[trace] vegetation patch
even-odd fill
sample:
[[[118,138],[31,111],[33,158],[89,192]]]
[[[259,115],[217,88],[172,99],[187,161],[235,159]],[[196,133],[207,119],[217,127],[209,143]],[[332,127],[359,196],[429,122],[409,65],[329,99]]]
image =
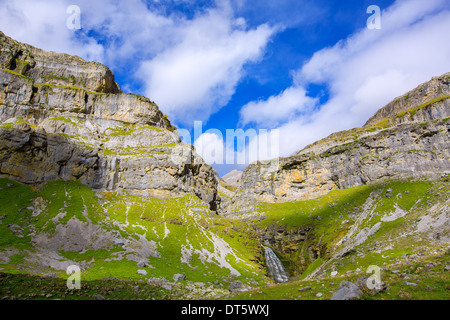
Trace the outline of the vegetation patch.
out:
[[[33,82],[35,81],[31,78],[23,75],[17,72],[11,70],[5,69],[0,69],[1,70],[5,72],[7,72],[14,75],[18,76],[31,82]]]
[[[427,107],[433,104],[441,102],[446,100],[450,98],[450,95],[444,95],[431,100],[422,104],[418,106],[405,111],[399,113],[394,117],[399,118],[400,118],[409,113],[412,116],[414,116],[417,111]]]

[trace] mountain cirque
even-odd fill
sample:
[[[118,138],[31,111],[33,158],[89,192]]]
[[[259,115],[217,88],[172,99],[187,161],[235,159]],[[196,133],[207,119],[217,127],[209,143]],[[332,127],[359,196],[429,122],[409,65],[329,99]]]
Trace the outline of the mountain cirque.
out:
[[[332,134],[289,157],[253,163],[242,173],[235,171],[220,180],[214,169],[203,161],[190,144],[183,144],[177,131],[154,103],[145,97],[122,92],[107,66],[70,55],[44,51],[11,39],[0,32],[0,246],[0,298],[7,299],[46,297],[63,298],[175,299],[211,299],[231,295],[247,299],[292,298],[300,293],[304,299],[330,298],[339,288],[334,276],[356,281],[368,264],[383,266],[383,276],[393,290],[378,295],[381,299],[407,296],[444,299],[448,298],[449,230],[449,148],[450,72],[432,79],[380,109],[363,127]],[[287,267],[291,283],[274,287],[268,275],[261,243],[271,247]],[[69,293],[65,286],[66,268],[73,263],[83,270],[83,290]],[[237,293],[230,289],[237,279],[254,290]],[[424,282],[422,291],[405,287],[405,279]]]
[[[208,203],[213,210],[217,210],[216,190],[218,181],[217,173],[195,153],[192,146],[183,144],[176,130],[153,102],[142,96],[121,92],[112,72],[104,65],[93,62],[87,62],[76,56],[44,51],[11,39],[0,32],[0,175],[31,185],[57,179],[78,180],[91,188],[112,191],[125,190],[133,195],[167,198],[193,193]]]

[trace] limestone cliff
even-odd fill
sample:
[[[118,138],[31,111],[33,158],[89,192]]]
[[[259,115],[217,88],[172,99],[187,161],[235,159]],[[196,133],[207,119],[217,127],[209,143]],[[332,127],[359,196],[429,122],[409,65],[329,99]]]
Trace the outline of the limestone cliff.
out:
[[[62,86],[75,86],[82,87],[88,90],[105,93],[119,93],[121,91],[118,85],[115,81],[114,76],[108,67],[96,62],[89,62],[85,61],[79,57],[62,53],[47,52],[29,45],[18,42],[6,36],[0,30],[0,68],[10,70],[28,77],[32,79],[36,83],[44,83]]]
[[[192,193],[210,204],[211,209],[216,210],[218,177],[216,172],[195,153],[192,146],[183,144],[178,133],[155,103],[142,96],[122,93],[114,78],[113,73],[104,65],[93,62],[87,62],[76,56],[45,51],[18,42],[0,33],[0,176],[29,184],[36,184],[52,180],[78,180],[91,188],[109,191],[124,191],[134,195],[167,198]]]
[[[376,125],[377,122],[383,121],[387,121],[391,126],[406,121],[425,121],[432,118],[445,118],[448,114],[448,104],[439,104],[437,103],[448,99],[450,94],[450,73],[447,73],[441,76],[434,77],[429,81],[418,86],[418,87],[402,96],[395,99],[379,110],[369,119],[365,125],[365,127]],[[420,114],[411,113],[406,117],[401,117],[410,109],[416,109],[419,113]],[[424,109],[423,107],[432,103],[434,104],[434,108],[430,109]],[[422,112],[427,110],[432,112],[432,114],[427,114]]]
[[[375,114],[364,127],[336,133],[309,146],[293,156],[274,160],[254,163],[247,167],[241,179],[241,183],[228,208],[229,213],[241,213],[254,211],[254,205],[260,202],[281,202],[313,199],[324,195],[333,190],[350,188],[358,185],[371,184],[390,179],[402,179],[441,175],[450,169],[449,115],[450,111],[450,72],[424,84],[390,103]]]

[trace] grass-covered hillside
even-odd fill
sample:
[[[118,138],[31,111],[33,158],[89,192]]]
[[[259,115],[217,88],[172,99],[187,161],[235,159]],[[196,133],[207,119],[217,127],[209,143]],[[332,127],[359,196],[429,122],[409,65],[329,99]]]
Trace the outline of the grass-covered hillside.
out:
[[[172,283],[174,274],[184,274],[186,278],[177,284],[182,287],[191,286],[190,294],[194,297],[210,286],[215,288],[217,294],[235,280],[241,280],[251,286],[259,286],[266,280],[264,267],[256,259],[262,259],[260,245],[251,226],[241,222],[224,219],[210,212],[207,205],[194,196],[188,196],[165,200],[136,197],[123,193],[97,193],[77,182],[54,181],[38,187],[28,186],[1,178],[0,187],[0,272],[14,274],[51,275],[67,280],[66,267],[74,264],[81,267],[81,281],[87,285],[90,281],[97,281],[104,278],[157,284]],[[138,270],[144,270],[146,274],[138,274]]]
[[[382,279],[389,289],[374,296],[364,294],[363,299],[450,299],[449,243],[449,182],[447,176],[437,181],[395,181],[334,191],[319,199],[273,204],[261,204],[254,220],[219,217],[208,210],[207,205],[193,196],[165,200],[136,197],[123,193],[98,193],[77,182],[54,181],[35,188],[4,179],[0,180],[1,223],[0,229],[0,298],[13,299],[165,299],[328,299],[337,291],[342,280],[355,281],[362,276],[370,276],[366,271],[371,264],[380,267]],[[261,242],[270,245],[281,258],[290,276],[290,282],[276,285],[267,278]],[[81,266],[81,290],[68,290],[66,286],[66,267],[73,264]],[[233,280],[239,280],[251,287],[249,291],[233,295],[228,289]],[[186,279],[174,283],[174,274],[184,274]]]
[[[330,299],[338,289],[342,280],[355,281],[362,276],[369,277],[373,273],[367,273],[368,266],[377,265],[381,271],[381,280],[385,282],[389,289],[374,296],[367,295],[362,298],[373,299],[450,299],[450,266],[449,233],[450,229],[449,198],[450,191],[448,176],[438,181],[392,181],[381,184],[361,186],[345,190],[334,191],[323,197],[312,200],[260,205],[258,209],[260,216],[255,222],[263,236],[275,248],[289,270],[292,281],[290,283],[256,289],[233,297],[237,299]],[[276,236],[270,236],[270,230],[276,230]],[[298,290],[309,286],[310,290]]]

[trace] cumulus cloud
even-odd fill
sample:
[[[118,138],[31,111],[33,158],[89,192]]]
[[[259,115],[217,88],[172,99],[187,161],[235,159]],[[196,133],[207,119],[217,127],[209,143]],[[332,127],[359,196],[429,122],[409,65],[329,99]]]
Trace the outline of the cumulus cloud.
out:
[[[49,51],[65,52],[81,56],[90,60],[103,60],[104,48],[93,39],[88,37],[79,32],[77,37],[74,31],[67,28],[67,20],[69,17],[66,10],[71,3],[67,1],[60,1],[44,0],[40,1],[28,0],[3,0],[0,9],[0,28],[6,35],[18,40]]]
[[[203,158],[205,162],[211,165],[216,164],[224,164],[224,143],[222,134],[219,132],[206,132],[201,134],[194,143],[195,148],[197,153]]]
[[[310,84],[319,84],[327,88],[329,95],[328,101],[312,112],[298,116],[292,119],[289,112],[283,113],[285,122],[278,126],[280,133],[280,153],[286,156],[298,151],[306,145],[337,131],[363,125],[369,117],[391,100],[435,76],[440,75],[450,70],[450,42],[446,41],[450,27],[450,5],[444,0],[432,0],[425,2],[417,0],[400,0],[382,12],[382,30],[363,29],[331,47],[320,50],[296,73],[293,86],[283,92],[304,89]],[[241,113],[241,121],[248,122],[246,111],[250,106],[261,106],[263,109],[282,99],[282,95],[247,105]],[[260,120],[260,126],[265,123]],[[291,109],[288,104],[287,110]],[[270,125],[271,121],[265,122]]]
[[[47,50],[76,54],[88,60],[100,61],[114,70],[127,70],[124,75],[133,86],[142,87],[141,92],[156,102],[164,113],[168,114],[173,123],[192,126],[193,120],[207,120],[210,115],[228,103],[235,91],[236,86],[245,74],[245,64],[257,61],[263,56],[265,47],[276,29],[264,24],[249,29],[243,17],[236,17],[228,1],[218,1],[205,8],[197,7],[196,12],[192,17],[179,11],[165,12],[171,6],[183,4],[190,5],[190,1],[166,1],[163,6],[141,0],[131,0],[123,1],[107,0],[101,1],[81,0],[75,1],[81,10],[81,30],[71,30],[65,26],[69,16],[66,11],[73,1],[67,0],[58,1],[52,0],[4,0],[0,9],[0,29],[13,38]],[[129,88],[130,84],[125,84],[123,88]]]
[[[43,49],[79,55],[85,59],[99,61],[114,67],[132,66],[144,58],[149,59],[173,44],[177,39],[177,27],[185,18],[174,15],[167,16],[156,10],[149,8],[144,1],[138,0],[117,1],[113,0],[92,1],[88,0],[77,0],[76,4],[81,10],[81,30],[71,30],[65,25],[70,15],[65,12],[69,6],[75,3],[70,0],[39,0],[5,0],[0,9],[0,29],[10,36],[20,41],[25,42]]]
[[[146,86],[146,95],[152,97],[175,123],[189,124],[194,120],[207,120],[211,114],[227,104],[233,94],[238,83],[244,74],[244,64],[256,61],[261,58],[265,47],[274,31],[268,25],[262,25],[254,29],[246,30],[243,18],[235,19],[222,10],[212,9],[204,15],[186,23],[180,33],[182,38],[180,42],[164,51],[151,60],[143,62],[137,76],[143,80]]]
[[[137,89],[135,76],[139,76],[145,94],[155,101],[174,123],[192,127],[192,120],[205,120],[229,101],[245,74],[246,64],[262,60],[268,41],[280,30],[266,24],[254,25],[235,13],[240,12],[256,18],[260,10],[253,9],[253,2],[219,0],[189,16],[176,12],[167,13],[151,2],[140,0],[115,1],[67,0],[2,0],[0,8],[0,30],[18,40],[44,49],[75,54],[87,59],[103,62],[114,69],[127,70],[130,82],[127,87]],[[249,126],[280,129],[280,153],[286,156],[333,132],[361,125],[375,112],[386,103],[432,77],[450,71],[450,42],[446,41],[450,27],[450,5],[447,0],[398,0],[391,6],[382,10],[381,30],[362,29],[333,46],[318,51],[295,73],[292,86],[265,100],[254,101],[245,105],[240,112],[240,123]],[[74,31],[67,28],[67,6],[77,4],[81,9],[81,30]],[[319,106],[317,98],[308,94],[307,89],[311,84],[321,85],[327,90],[329,101]],[[210,137],[209,143],[224,144],[217,138]],[[297,24],[309,16],[305,10]],[[224,155],[233,150],[225,145]],[[278,15],[269,10],[265,16]],[[316,17],[321,12],[316,5]]]
[[[237,169],[242,169],[247,164],[259,160],[267,160],[279,157],[280,138],[278,130],[269,130],[261,129],[257,131],[254,129],[246,129],[248,130],[238,129],[234,130],[230,129],[226,130],[225,139],[222,133],[216,129],[208,129],[205,133],[201,133],[194,143],[196,151],[207,163],[216,167],[223,165],[227,166],[227,172],[230,168]]]
[[[310,112],[317,102],[317,99],[308,97],[304,88],[300,87],[289,87],[277,96],[273,96],[266,100],[262,100],[246,104],[240,111],[241,122],[244,125],[251,123],[272,127],[287,119],[291,119],[301,113]]]

